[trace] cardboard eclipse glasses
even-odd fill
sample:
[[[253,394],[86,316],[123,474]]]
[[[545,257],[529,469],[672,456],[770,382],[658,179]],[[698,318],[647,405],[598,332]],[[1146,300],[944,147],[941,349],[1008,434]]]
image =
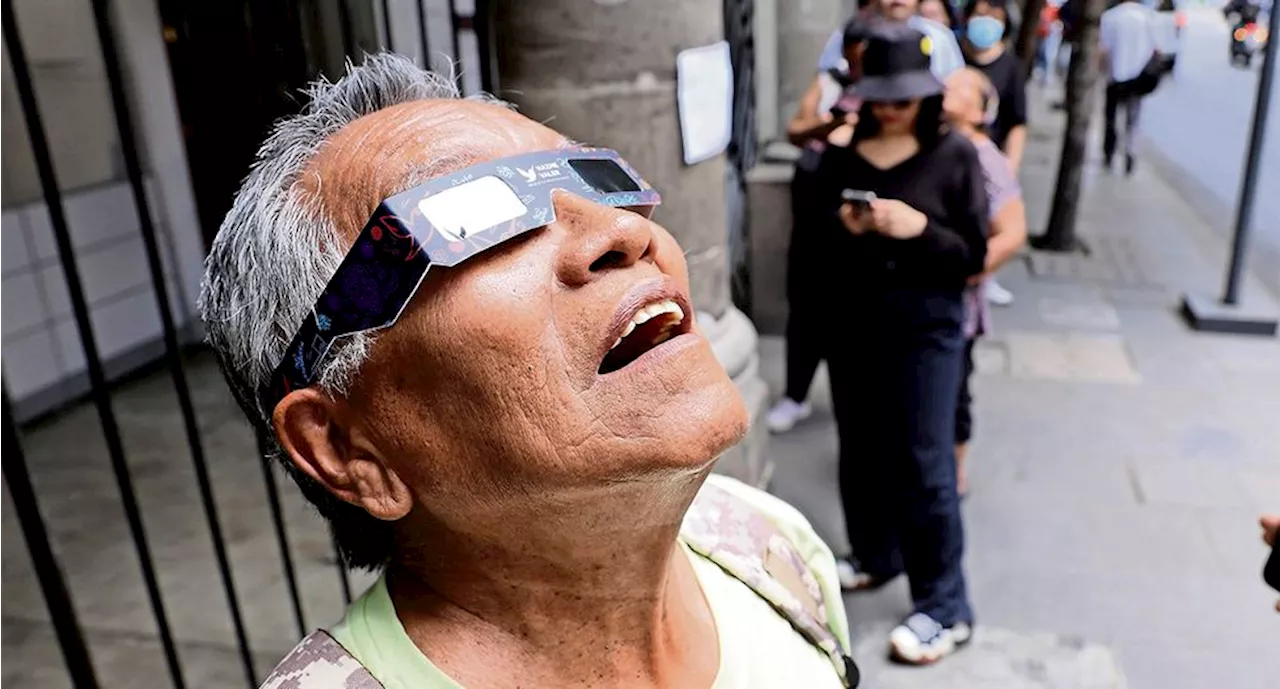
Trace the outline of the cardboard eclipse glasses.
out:
[[[385,328],[395,323],[432,266],[454,266],[523,233],[555,222],[554,191],[561,190],[610,207],[656,206],[661,198],[615,151],[607,149],[558,149],[518,155],[472,166],[392,196],[379,204],[297,331],[266,386],[259,393],[263,410],[268,414],[288,392],[313,385],[322,362],[338,339],[358,333]]]

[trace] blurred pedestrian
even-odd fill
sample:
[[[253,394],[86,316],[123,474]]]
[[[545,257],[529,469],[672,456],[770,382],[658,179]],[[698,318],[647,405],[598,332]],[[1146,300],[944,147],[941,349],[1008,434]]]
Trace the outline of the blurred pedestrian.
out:
[[[1007,47],[1005,39],[1008,34],[1008,25],[1006,12],[1007,0],[969,0],[964,9],[965,25],[963,47],[967,64],[980,70],[994,86],[999,98],[999,106],[994,121],[987,126],[987,136],[1004,152],[1016,173],[1024,155],[1027,126],[1026,83],[1019,60]]]
[[[934,21],[947,27],[955,33],[962,28],[962,21],[954,5],[948,0],[921,0],[919,4],[918,13],[921,17]]]
[[[851,140],[861,103],[853,86],[860,75],[860,52],[866,37],[866,20],[856,14],[847,23],[842,33],[844,57],[837,68],[819,73],[804,94],[797,110],[787,128],[789,140],[803,149],[794,169],[791,189],[792,231],[788,255],[787,278],[788,317],[785,335],[786,383],[784,394],[766,414],[766,426],[774,433],[785,433],[812,414],[812,408],[807,399],[813,378],[822,357],[827,319],[825,298],[829,293],[829,279],[836,268],[828,263],[831,227],[815,221],[814,178],[823,150],[829,145],[844,146]]]
[[[1005,39],[1009,32],[1007,12],[1007,0],[969,0],[964,9],[965,25],[963,46],[967,63],[983,72],[997,90],[999,107],[994,120],[987,126],[987,135],[1006,155],[1015,172],[1019,169],[1025,148],[1027,115],[1025,79],[1020,61],[1007,48]],[[992,303],[1004,306],[1012,303],[1014,295],[993,277],[984,283],[984,296]]]
[[[974,370],[974,346],[977,339],[989,329],[987,302],[983,297],[983,286],[1003,264],[1013,258],[1027,238],[1026,214],[1016,173],[1008,159],[986,132],[999,115],[999,93],[984,73],[974,68],[966,68],[951,75],[946,82],[944,111],[950,125],[974,144],[982,168],[988,199],[989,232],[984,272],[970,279],[969,288],[965,290],[964,364],[956,415],[955,453],[957,465],[957,491],[963,498],[968,488],[965,460],[973,430],[971,380]]]
[[[1155,35],[1155,12],[1135,0],[1122,0],[1117,5],[1102,14],[1100,22],[1100,47],[1106,76],[1104,138],[1103,151],[1105,168],[1110,169],[1118,147],[1123,149],[1126,175],[1133,174],[1136,162],[1136,150],[1142,99],[1150,90],[1143,88],[1144,76],[1153,57],[1158,57]],[[1123,141],[1121,141],[1116,119],[1121,110],[1125,111]]]
[[[1280,515],[1269,514],[1261,516],[1259,523],[1262,530],[1262,541],[1271,548],[1271,553],[1264,568],[1264,580],[1275,590],[1280,591]],[[1275,609],[1280,613],[1280,601],[1276,602]]]
[[[943,124],[942,84],[930,70],[930,42],[923,33],[899,23],[876,25],[865,49],[859,93],[865,99],[850,148],[827,150],[819,167],[826,197],[845,231],[833,253],[841,269],[841,285],[831,294],[845,332],[831,348],[828,361],[839,440],[839,481],[853,557],[838,566],[842,585],[851,591],[876,587],[905,572],[909,579],[914,612],[890,634],[891,655],[902,662],[921,664],[939,660],[969,640],[973,618],[962,569],[963,537],[953,449],[955,414],[963,358],[963,292],[969,278],[984,271],[988,208],[980,163],[972,143]]]
[[[1039,42],[1036,57],[1036,69],[1039,73],[1039,82],[1042,87],[1050,85],[1060,76],[1060,64],[1059,55],[1063,37],[1063,24],[1059,17],[1059,10],[1062,0],[1046,0],[1042,6],[1037,33]]]
[[[948,26],[922,16],[918,12],[920,5],[919,0],[872,0],[859,8],[859,12],[869,19],[873,17],[886,22],[904,23],[924,34],[930,40],[930,68],[939,80],[945,79],[950,73],[964,66],[964,58],[954,33]],[[838,28],[830,37],[821,54],[818,67],[820,71],[837,66],[842,58],[842,33]]]

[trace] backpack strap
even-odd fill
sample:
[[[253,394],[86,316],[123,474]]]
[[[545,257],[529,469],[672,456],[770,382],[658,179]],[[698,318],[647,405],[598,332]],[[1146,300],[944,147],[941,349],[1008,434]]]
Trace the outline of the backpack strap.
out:
[[[305,637],[275,668],[260,687],[260,689],[383,689],[383,685],[376,680],[366,668],[327,632],[318,630]]]
[[[703,486],[687,514],[681,532],[682,537],[689,547],[743,583],[773,607],[804,638],[829,658],[845,687],[855,688],[860,680],[860,670],[841,646],[828,621],[823,593],[812,573],[789,539],[782,535],[771,520],[750,504],[721,487],[708,483]]]

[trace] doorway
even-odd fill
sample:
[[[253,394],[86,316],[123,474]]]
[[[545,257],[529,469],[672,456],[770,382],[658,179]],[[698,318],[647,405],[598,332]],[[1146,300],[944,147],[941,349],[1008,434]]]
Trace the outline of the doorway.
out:
[[[381,44],[373,0],[159,0],[160,9],[196,203],[206,249],[211,243],[257,151],[276,119],[298,112],[302,104],[301,89],[322,76],[335,79],[342,75],[346,58],[376,52]]]

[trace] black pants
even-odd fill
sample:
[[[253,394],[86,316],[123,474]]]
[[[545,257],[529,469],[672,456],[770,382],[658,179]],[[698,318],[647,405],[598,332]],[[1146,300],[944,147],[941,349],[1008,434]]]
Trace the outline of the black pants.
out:
[[[915,610],[926,613],[945,626],[973,619],[961,564],[964,542],[954,458],[955,415],[963,362],[962,308],[959,292],[940,294],[898,289],[859,299],[843,316],[862,325],[852,338],[833,344],[828,359],[839,438],[839,483],[853,554],[865,572],[881,579],[907,573]]]
[[[961,378],[955,416],[955,444],[960,445],[967,444],[972,437],[973,429],[973,416],[972,412],[973,400],[971,385],[971,380],[974,370],[973,352],[977,336],[965,340],[963,355]]]
[[[805,402],[819,363],[823,360],[823,339],[820,332],[823,317],[810,298],[791,300],[785,334],[786,380],[785,396],[797,402]]]
[[[1119,135],[1117,121],[1119,110],[1124,109],[1125,124],[1123,138],[1123,150],[1126,156],[1131,159],[1136,157],[1136,152],[1142,96],[1133,93],[1122,83],[1108,83],[1105,92],[1105,113],[1103,153],[1105,161],[1110,162],[1116,152]]]
[[[823,360],[823,332],[826,317],[820,305],[829,294],[824,294],[826,269],[823,263],[824,255],[822,233],[825,228],[814,219],[816,204],[813,174],[797,167],[791,186],[792,215],[793,219],[787,266],[787,280],[788,316],[785,332],[786,379],[785,396],[797,402],[806,400],[819,363]]]

